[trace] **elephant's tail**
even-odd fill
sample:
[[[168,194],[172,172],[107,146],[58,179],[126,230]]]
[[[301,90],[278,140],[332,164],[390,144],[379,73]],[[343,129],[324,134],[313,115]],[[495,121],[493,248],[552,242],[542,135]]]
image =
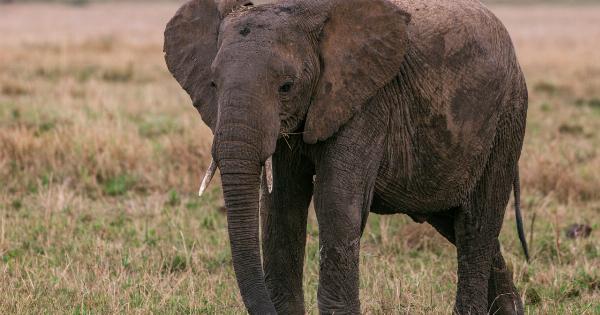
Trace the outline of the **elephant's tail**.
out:
[[[515,213],[517,228],[518,235],[527,261],[528,263],[530,258],[528,247],[524,230],[522,215],[521,211],[520,194],[520,179],[518,166],[516,169],[513,186],[515,206]]]

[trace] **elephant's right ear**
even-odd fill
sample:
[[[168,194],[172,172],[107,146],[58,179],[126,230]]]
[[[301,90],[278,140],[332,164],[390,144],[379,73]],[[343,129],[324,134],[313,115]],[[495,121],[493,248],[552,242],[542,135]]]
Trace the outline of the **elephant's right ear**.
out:
[[[218,34],[221,20],[218,8],[214,0],[191,0],[181,7],[167,25],[164,35],[165,39],[164,44],[165,59],[169,70],[182,87],[190,96],[194,105],[199,111],[204,122],[214,131],[216,124],[218,112],[214,89],[211,85],[211,65],[217,52]]]
[[[324,15],[319,44],[321,63],[321,76],[315,90],[312,103],[306,117],[303,138],[305,142],[311,144],[328,139],[356,114],[361,111],[366,102],[398,74],[408,45],[408,24],[411,16],[391,0],[320,0],[310,2],[309,8],[316,16]]]

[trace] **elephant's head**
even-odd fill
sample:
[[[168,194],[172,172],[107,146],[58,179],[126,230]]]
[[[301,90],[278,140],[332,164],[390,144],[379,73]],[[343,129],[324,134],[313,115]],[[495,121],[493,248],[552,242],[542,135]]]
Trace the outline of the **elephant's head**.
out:
[[[229,231],[235,271],[244,301],[250,312],[273,311],[264,283],[260,257],[258,229],[258,204],[261,167],[274,152],[278,137],[285,133],[301,132],[306,143],[312,144],[330,137],[356,113],[360,110],[362,105],[398,73],[404,54],[407,40],[406,29],[408,15],[386,0],[286,0],[264,5],[265,0],[257,1],[223,0],[192,0],[183,6],[168,24],[165,33],[165,49],[168,68],[191,97],[202,118],[214,133],[213,158],[221,172],[224,195],[228,213]]]

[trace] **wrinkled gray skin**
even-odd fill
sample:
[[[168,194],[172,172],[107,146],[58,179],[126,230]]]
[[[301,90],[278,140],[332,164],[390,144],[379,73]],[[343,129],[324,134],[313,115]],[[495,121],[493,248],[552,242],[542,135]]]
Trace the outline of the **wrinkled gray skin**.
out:
[[[221,172],[234,268],[244,302],[250,314],[304,314],[302,283],[308,205],[313,197],[319,226],[320,249],[320,275],[317,306],[322,314],[359,314],[359,242],[369,212],[385,214],[406,213],[419,222],[428,222],[458,248],[458,287],[454,312],[461,314],[523,314],[522,303],[501,254],[498,237],[513,183],[518,183],[518,164],[526,123],[527,89],[508,34],[502,24],[479,1],[463,0],[418,1],[414,0],[285,0],[275,4],[253,6],[247,1],[227,1],[216,4],[211,0],[194,0],[181,7],[165,31],[166,60],[171,72],[191,97],[203,119],[214,132],[213,157]],[[274,191],[269,195],[260,169],[267,158],[273,156]],[[263,186],[260,214],[263,227],[261,265],[259,233],[259,188]]]

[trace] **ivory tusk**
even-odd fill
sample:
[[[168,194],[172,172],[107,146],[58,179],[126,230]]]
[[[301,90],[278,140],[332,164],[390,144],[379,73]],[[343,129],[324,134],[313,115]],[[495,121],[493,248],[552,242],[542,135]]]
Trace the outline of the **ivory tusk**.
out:
[[[209,167],[205,175],[201,184],[199,192],[199,196],[202,196],[214,176],[217,166],[213,159],[212,159]]]
[[[264,168],[265,168],[266,174],[267,185],[269,193],[271,193],[273,189],[273,180],[272,161],[272,156],[266,160]]]

